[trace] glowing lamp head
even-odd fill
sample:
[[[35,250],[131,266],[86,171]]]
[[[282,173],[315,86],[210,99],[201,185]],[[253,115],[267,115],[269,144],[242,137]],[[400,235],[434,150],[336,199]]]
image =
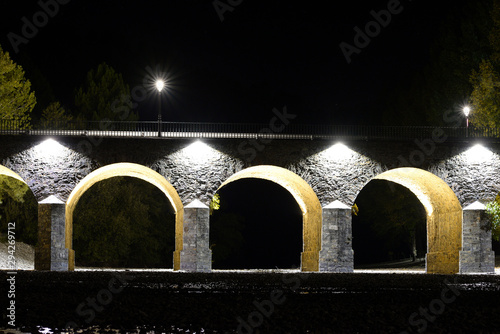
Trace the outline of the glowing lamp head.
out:
[[[162,80],[157,80],[155,86],[156,84],[156,89],[159,91],[157,92],[161,92],[163,89],[165,85],[164,81]]]
[[[470,113],[470,108],[469,106],[465,106],[463,109],[463,111],[466,117],[468,117]]]

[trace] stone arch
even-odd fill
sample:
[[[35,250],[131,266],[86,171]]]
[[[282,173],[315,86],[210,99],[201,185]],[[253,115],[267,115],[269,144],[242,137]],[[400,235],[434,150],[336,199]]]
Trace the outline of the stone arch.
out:
[[[409,167],[391,169],[376,176],[371,180],[384,180],[396,183],[406,188],[414,194],[422,204],[425,209],[427,216],[427,242],[426,269],[427,273],[453,274],[459,272],[459,253],[462,243],[462,208],[457,197],[451,188],[439,177],[427,171],[421,169]]]
[[[10,169],[2,165],[0,165],[0,175],[1,175],[13,178],[19,181],[25,185],[33,195],[33,196],[36,200],[36,197],[33,192],[29,185],[25,182],[23,178],[16,173]],[[39,251],[38,247],[35,247],[35,268],[36,266],[36,262],[39,260],[37,254],[38,256]],[[37,240],[39,243],[40,241],[40,236],[38,233]],[[37,223],[36,222],[38,228],[38,221]]]
[[[220,189],[228,184],[241,179],[257,178],[270,181],[275,183],[286,189],[296,200],[302,212],[303,220],[303,251],[301,255],[301,267],[302,271],[318,271],[319,267],[319,253],[321,249],[321,240],[322,208],[318,198],[314,191],[307,182],[298,175],[284,168],[268,165],[261,165],[248,168],[237,173],[228,178],[219,188]]]
[[[0,165],[0,175],[3,175],[11,177],[16,179],[22,182],[28,186],[29,187],[25,181],[16,173],[8,168],[2,165]]]
[[[72,251],[73,231],[73,214],[77,204],[82,195],[91,187],[98,182],[118,176],[124,176],[137,178],[145,181],[155,186],[163,192],[168,199],[174,210],[175,214],[175,247],[173,265],[174,263],[174,270],[180,270],[180,252],[183,247],[183,204],[176,190],[162,175],[147,167],[138,164],[130,163],[117,163],[102,167],[89,174],[78,183],[68,198],[66,205],[66,235],[65,242],[66,248],[70,249],[69,270],[74,270],[74,252]]]

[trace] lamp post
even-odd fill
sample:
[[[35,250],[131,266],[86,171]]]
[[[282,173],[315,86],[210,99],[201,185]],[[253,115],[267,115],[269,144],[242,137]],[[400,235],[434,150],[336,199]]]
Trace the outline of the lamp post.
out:
[[[468,133],[469,121],[468,117],[470,112],[470,108],[469,106],[465,106],[463,109],[463,111],[466,117],[466,137],[468,137]]]
[[[161,137],[161,125],[162,121],[161,110],[161,91],[163,90],[164,86],[165,85],[163,80],[157,80],[155,86],[156,84],[156,88],[158,91],[159,100],[158,107],[158,137]]]

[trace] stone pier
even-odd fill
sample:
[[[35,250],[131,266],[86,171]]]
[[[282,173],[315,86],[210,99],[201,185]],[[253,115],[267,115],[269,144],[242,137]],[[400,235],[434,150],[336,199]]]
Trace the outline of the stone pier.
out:
[[[183,249],[180,254],[180,270],[195,272],[210,272],[212,267],[211,263],[212,257],[211,251],[209,248],[209,208],[198,200],[195,200],[188,205],[184,207],[183,242]]]
[[[492,249],[492,234],[488,217],[486,215],[485,206],[481,203],[477,201],[463,209],[462,248],[460,252],[460,258],[459,273],[494,273],[495,261],[495,255]]]
[[[65,248],[65,203],[53,195],[38,203],[38,244],[35,250],[35,269],[38,270],[64,271],[68,271],[68,266],[70,254],[69,250]]]
[[[322,211],[322,246],[319,259],[319,270],[322,272],[333,272],[346,273],[353,272],[354,263],[354,257],[352,247],[352,219],[350,207],[337,200],[324,207]]]

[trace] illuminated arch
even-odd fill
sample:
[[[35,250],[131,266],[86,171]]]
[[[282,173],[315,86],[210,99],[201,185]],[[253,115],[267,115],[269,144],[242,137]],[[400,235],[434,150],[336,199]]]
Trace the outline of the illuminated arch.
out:
[[[0,175],[11,177],[19,181],[25,185],[33,195],[33,197],[37,200],[35,195],[28,184],[25,182],[23,178],[16,173],[10,169],[2,165],[0,165]]]
[[[73,214],[77,204],[83,194],[91,187],[98,182],[115,177],[124,176],[137,178],[147,182],[155,186],[165,194],[173,208],[175,213],[175,235],[174,270],[180,270],[180,251],[182,250],[183,232],[183,206],[180,197],[175,189],[163,176],[149,168],[138,164],[130,163],[117,163],[102,167],[94,171],[81,180],[71,193],[66,204],[66,238],[65,240],[66,248],[72,250],[73,229]],[[74,270],[74,252],[70,251],[71,254],[69,264],[70,270]]]
[[[25,185],[33,195],[34,198],[36,199],[31,189],[27,183],[23,180],[23,178],[13,171],[6,167],[2,165],[0,165],[0,175],[11,177],[19,181]],[[39,260],[37,255],[38,249],[38,247],[35,247],[35,268],[36,266],[36,262]],[[36,226],[38,227],[38,222]],[[39,239],[39,234],[38,236],[38,241]]]
[[[279,167],[267,165],[262,165],[245,169],[233,175],[224,182],[219,188],[220,189],[228,184],[241,179],[248,179],[253,178],[267,180],[275,183],[286,189],[296,200],[302,212],[303,220],[303,251],[301,255],[301,266],[302,271],[318,271],[319,267],[319,252],[321,248],[321,241],[322,207],[314,191],[305,180],[296,174],[286,169]]]
[[[408,189],[419,199],[426,211],[427,217],[427,243],[426,266],[427,273],[455,274],[459,272],[459,252],[461,248],[462,239],[462,208],[457,197],[450,187],[441,179],[432,173],[416,168],[406,167],[404,168],[398,168],[387,171],[373,178],[373,179],[384,180],[396,183]]]
[[[0,165],[0,175],[11,177],[19,181],[25,185],[33,195],[33,196],[36,200],[36,197],[33,192],[29,186],[24,180],[23,178],[16,173],[10,169],[2,165]]]
[[[11,177],[16,179],[27,185],[29,187],[27,184],[19,175],[8,168],[2,165],[0,165],[0,175],[3,175]]]

